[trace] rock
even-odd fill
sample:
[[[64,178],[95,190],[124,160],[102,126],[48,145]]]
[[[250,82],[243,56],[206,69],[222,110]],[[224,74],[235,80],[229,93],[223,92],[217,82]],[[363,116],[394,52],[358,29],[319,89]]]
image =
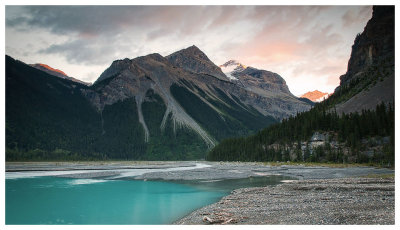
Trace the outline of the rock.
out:
[[[321,134],[323,133],[315,132],[311,138],[310,141],[313,142],[317,142],[321,141],[323,142],[327,141],[328,137],[327,139],[327,135]]]
[[[203,221],[209,224],[215,224],[222,223],[225,221],[221,219],[212,219],[206,216],[204,218],[203,216]]]

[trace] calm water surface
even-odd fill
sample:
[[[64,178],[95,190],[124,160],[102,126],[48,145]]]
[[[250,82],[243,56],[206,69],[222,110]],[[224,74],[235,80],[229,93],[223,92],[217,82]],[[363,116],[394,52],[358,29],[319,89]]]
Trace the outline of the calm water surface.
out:
[[[169,224],[181,218],[196,209],[218,201],[221,197],[226,195],[235,188],[266,185],[280,183],[286,177],[276,176],[244,179],[216,181],[194,181],[174,183],[155,181],[121,180],[74,179],[49,176],[28,178],[6,179],[6,224],[140,224]]]

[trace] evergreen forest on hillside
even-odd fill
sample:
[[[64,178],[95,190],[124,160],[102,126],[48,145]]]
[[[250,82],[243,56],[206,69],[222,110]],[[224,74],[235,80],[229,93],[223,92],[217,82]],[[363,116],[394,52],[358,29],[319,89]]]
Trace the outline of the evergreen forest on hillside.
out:
[[[362,163],[373,162],[381,164],[394,164],[394,110],[393,105],[379,104],[374,111],[365,110],[360,113],[338,114],[328,106],[330,100],[318,104],[309,111],[297,114],[297,116],[282,120],[282,122],[271,126],[259,132],[255,135],[247,137],[225,139],[217,146],[209,152],[206,159],[213,161],[284,161],[295,160],[293,161],[330,162],[344,163],[351,162]],[[344,148],[348,148],[350,151],[348,155],[343,154],[343,149],[333,150],[328,143],[315,149],[314,154],[310,154],[310,149],[306,149],[303,159],[299,142],[308,142],[315,131],[322,132],[329,132],[337,137],[337,141],[345,143]],[[375,137],[389,137],[389,142],[383,146],[383,154],[376,153],[370,158],[361,154],[365,147],[362,142]],[[294,152],[298,155],[294,159],[290,157],[290,151]],[[280,148],[267,148],[274,144]]]

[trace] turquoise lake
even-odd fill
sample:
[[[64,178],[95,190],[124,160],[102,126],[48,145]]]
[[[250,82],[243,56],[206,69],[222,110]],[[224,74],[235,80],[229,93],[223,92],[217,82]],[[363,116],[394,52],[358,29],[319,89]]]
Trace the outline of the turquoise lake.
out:
[[[279,183],[285,177],[270,177],[217,181],[175,183],[156,181],[128,180],[107,180],[85,179],[75,179],[47,176],[42,177],[6,179],[6,224],[84,224],[98,225],[113,224],[117,225],[132,224],[170,224],[188,214],[196,209],[218,201],[223,196],[227,195],[232,190],[239,187],[256,186]]]

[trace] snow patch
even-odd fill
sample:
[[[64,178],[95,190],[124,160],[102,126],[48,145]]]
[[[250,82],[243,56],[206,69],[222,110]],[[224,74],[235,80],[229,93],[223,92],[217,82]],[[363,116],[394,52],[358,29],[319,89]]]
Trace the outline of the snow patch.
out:
[[[239,80],[237,78],[233,76],[230,72],[224,74],[231,80]]]
[[[241,72],[247,68],[248,67],[244,65],[235,60],[230,60],[224,64],[219,66],[224,74],[231,80],[238,80],[237,78],[233,76],[233,73]]]

